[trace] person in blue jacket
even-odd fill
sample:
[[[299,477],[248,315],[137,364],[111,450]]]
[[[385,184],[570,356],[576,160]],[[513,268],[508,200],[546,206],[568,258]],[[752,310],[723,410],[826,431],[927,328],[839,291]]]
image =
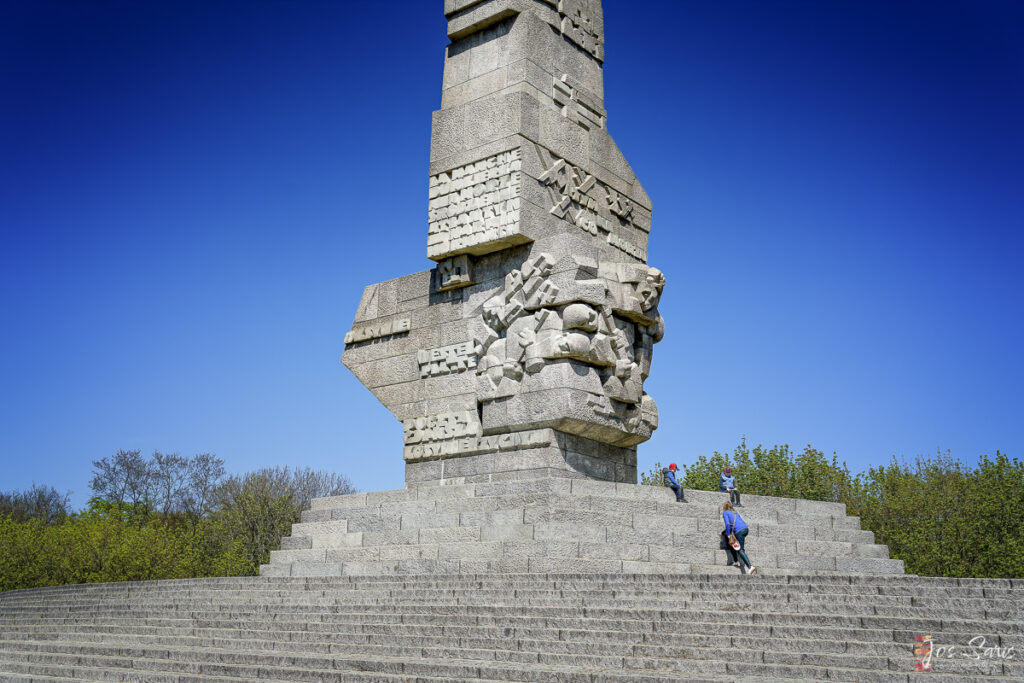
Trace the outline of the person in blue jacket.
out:
[[[745,574],[753,574],[756,568],[751,563],[745,552],[745,539],[749,531],[749,527],[735,510],[730,502],[726,502],[723,506],[722,513],[726,536],[733,534],[739,543],[740,547],[735,553],[738,558],[738,562],[741,572]]]
[[[720,491],[729,493],[731,503],[733,503],[738,507],[742,506],[740,502],[740,495],[735,482],[735,478],[732,474],[731,468],[727,465],[720,476]]]
[[[677,467],[675,463],[671,463],[668,468],[663,469],[663,481],[664,485],[672,489],[675,493],[677,502],[684,502],[684,495],[682,486],[677,480],[675,476],[677,472]]]

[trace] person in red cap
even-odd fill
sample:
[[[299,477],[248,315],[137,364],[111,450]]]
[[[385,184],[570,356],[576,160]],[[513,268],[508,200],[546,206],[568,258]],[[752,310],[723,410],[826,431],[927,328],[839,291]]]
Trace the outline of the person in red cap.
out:
[[[664,468],[662,471],[663,475],[663,481],[664,485],[672,489],[675,493],[677,502],[684,502],[684,495],[682,485],[676,480],[677,467],[675,463],[671,463],[668,468]]]

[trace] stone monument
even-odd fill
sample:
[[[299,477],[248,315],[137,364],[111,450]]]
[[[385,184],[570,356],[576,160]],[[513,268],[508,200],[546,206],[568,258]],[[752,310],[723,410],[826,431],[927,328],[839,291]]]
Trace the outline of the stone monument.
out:
[[[406,488],[315,499],[260,571],[263,577],[507,574],[662,574],[735,572],[719,549],[721,493],[689,490],[682,506],[667,487],[636,485],[636,449],[657,427],[657,408],[643,386],[665,325],[657,310],[665,278],[645,261],[652,205],[606,129],[602,82],[603,26],[600,0],[445,0],[449,34],[441,109],[433,114],[426,255],[437,263],[433,269],[366,287],[341,359],[404,425]],[[903,573],[903,568],[840,504],[750,496],[745,496],[744,516],[753,530],[747,546],[762,573],[796,571]]]
[[[462,483],[548,477],[584,477],[616,482],[636,483],[636,449],[658,426],[657,406],[642,388],[651,368],[653,346],[665,334],[658,304],[665,282],[662,272],[647,265],[647,242],[651,227],[651,202],[608,131],[603,98],[604,33],[601,0],[445,0],[448,35],[440,111],[433,112],[428,187],[427,257],[437,263],[433,269],[366,287],[341,360],[403,424],[407,485]]]

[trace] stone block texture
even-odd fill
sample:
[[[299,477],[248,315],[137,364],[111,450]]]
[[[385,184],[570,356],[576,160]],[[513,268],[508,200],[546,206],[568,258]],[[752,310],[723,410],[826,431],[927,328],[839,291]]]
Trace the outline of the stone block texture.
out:
[[[421,573],[423,567],[483,567],[495,560],[483,547],[475,560],[462,547],[454,558],[442,542],[437,557],[402,557],[369,573],[349,574],[347,562],[324,567],[320,574],[299,578],[282,575],[66,586],[0,593],[0,681],[20,682],[228,683],[232,681],[530,681],[629,682],[773,680],[914,681],[1021,681],[1024,673],[1019,653],[1024,649],[1024,586],[1020,581],[842,574],[759,576],[675,573],[680,564],[594,557],[593,565],[615,569],[621,561],[629,573],[575,574],[578,559],[531,555],[528,541],[508,541],[523,551],[504,560],[505,574]],[[915,636],[930,635],[934,646],[952,654],[932,657],[930,674],[914,672]],[[530,568],[560,573],[518,573]]]
[[[465,482],[499,479],[585,476],[635,484],[635,446],[649,439],[658,422],[657,405],[643,388],[650,371],[654,344],[662,339],[666,325],[657,310],[666,278],[646,262],[652,204],[610,134],[603,96],[604,30],[601,0],[459,0],[445,3],[449,39],[442,80],[442,106],[432,117],[427,206],[427,257],[437,264],[430,270],[366,287],[346,339],[342,361],[402,423],[408,484],[449,479]]]
[[[410,464],[407,478],[425,477],[420,484],[404,489],[316,499],[262,571],[269,576],[303,576],[331,572],[346,575],[379,575],[412,571],[403,561],[416,559],[416,573],[442,573],[525,572],[622,573],[661,572],[668,566],[675,572],[741,572],[719,548],[723,494],[689,490],[680,504],[668,488],[619,483],[609,474],[603,482],[586,473],[565,470],[535,478],[519,478],[527,470],[508,469],[503,476],[488,473],[503,467],[487,454]],[[875,544],[872,533],[860,530],[858,518],[847,516],[841,504],[748,495],[740,512],[750,528],[745,549],[758,574],[789,575],[794,573],[902,575],[903,561],[890,559],[887,547]],[[565,458],[555,445],[507,454],[532,461],[538,470],[555,470]],[[568,448],[580,437],[556,437],[553,442]],[[599,463],[613,462],[615,454],[605,453]]]

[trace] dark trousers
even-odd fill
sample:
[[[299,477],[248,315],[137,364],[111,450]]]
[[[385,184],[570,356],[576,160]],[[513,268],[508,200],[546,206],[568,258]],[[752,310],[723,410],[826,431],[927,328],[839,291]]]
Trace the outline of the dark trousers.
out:
[[[742,567],[744,563],[748,568],[752,566],[745,552],[745,539],[750,529],[744,529],[735,533],[736,538],[740,545],[740,550],[735,550],[728,542],[728,538],[724,530],[721,532],[722,540],[721,546],[726,550],[729,564],[737,564]]]
[[[745,552],[745,539],[750,529],[744,529],[734,533],[740,545],[740,549],[738,551],[734,551],[748,568],[752,566],[750,561]]]
[[[720,535],[720,548],[726,552],[728,565],[731,566],[737,563],[738,559],[737,558],[736,552],[729,543],[727,533],[723,530]]]
[[[740,505],[740,494],[737,488],[728,490],[730,498],[730,502],[735,505]]]
[[[674,485],[670,483],[666,483],[665,485],[673,490],[676,496],[677,502],[683,502],[684,496],[683,488],[679,484]]]

